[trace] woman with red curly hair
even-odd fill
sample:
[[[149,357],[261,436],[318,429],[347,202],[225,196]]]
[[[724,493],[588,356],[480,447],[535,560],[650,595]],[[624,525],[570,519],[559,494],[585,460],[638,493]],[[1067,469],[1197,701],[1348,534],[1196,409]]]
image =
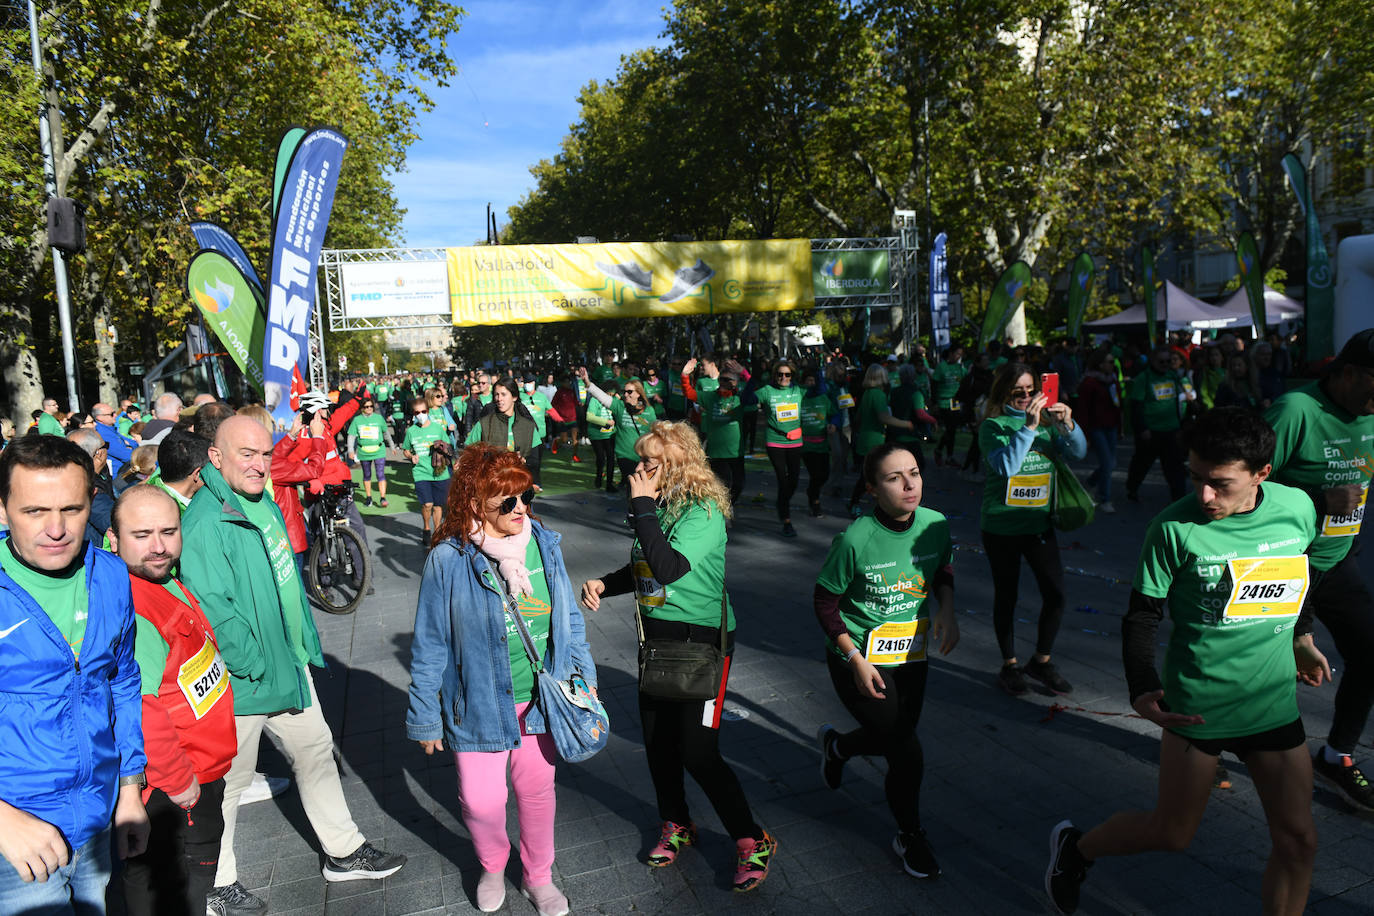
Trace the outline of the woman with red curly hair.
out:
[[[511,851],[506,829],[507,769],[517,802],[524,893],[544,916],[567,914],[569,901],[551,881],[554,852],[554,764],[557,754],[536,695],[536,672],[526,652],[513,614],[520,614],[548,671],[561,681],[579,672],[595,693],[596,672],[559,545],[560,536],[546,529],[529,511],[534,495],[532,478],[519,454],[481,442],[463,450],[454,472],[443,523],[427,560],[421,584],[412,647],[410,700],[406,720],[407,732],[429,755],[447,748],[454,752],[462,813],[483,869],[477,888],[477,905],[484,913],[501,909],[506,894],[504,871]]]

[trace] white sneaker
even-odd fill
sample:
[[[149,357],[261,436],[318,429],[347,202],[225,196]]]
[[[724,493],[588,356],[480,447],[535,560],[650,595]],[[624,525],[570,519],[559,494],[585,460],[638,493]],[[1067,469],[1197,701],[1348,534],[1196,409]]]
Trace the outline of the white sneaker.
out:
[[[259,772],[254,774],[253,780],[240,797],[239,804],[250,804],[270,799],[284,793],[290,786],[290,779],[283,777],[271,777]]]
[[[1110,501],[1106,501],[1098,504],[1098,509],[1104,513],[1108,514],[1112,514],[1116,512],[1114,505]]]

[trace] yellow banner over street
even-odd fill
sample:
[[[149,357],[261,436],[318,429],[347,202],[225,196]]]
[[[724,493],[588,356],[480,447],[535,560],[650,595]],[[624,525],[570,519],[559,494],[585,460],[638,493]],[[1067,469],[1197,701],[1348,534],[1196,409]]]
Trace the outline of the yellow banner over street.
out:
[[[790,310],[814,306],[809,239],[675,243],[610,243],[575,245],[509,245],[448,249],[449,286],[454,326],[462,326]]]

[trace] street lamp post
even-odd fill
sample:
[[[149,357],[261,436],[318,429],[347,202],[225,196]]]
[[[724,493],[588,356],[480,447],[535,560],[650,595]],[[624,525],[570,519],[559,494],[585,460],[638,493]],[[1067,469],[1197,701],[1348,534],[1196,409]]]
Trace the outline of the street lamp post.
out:
[[[54,265],[56,294],[70,410],[75,413],[79,408],[79,395],[76,380],[74,347],[68,285],[68,276],[63,252],[57,248],[51,248]],[[58,196],[57,174],[52,145],[50,112],[44,109],[40,115],[40,139],[44,165],[46,196],[49,201]],[[40,84],[43,78],[37,12],[33,0],[28,1],[28,14],[33,68]]]

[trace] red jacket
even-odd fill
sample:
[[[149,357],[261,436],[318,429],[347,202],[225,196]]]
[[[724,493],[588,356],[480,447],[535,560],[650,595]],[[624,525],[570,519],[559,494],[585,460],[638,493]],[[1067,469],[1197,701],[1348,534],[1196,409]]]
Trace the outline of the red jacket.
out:
[[[1121,412],[1116,380],[1105,382],[1095,373],[1089,373],[1081,380],[1078,391],[1078,404],[1074,411],[1073,417],[1088,430],[1120,428],[1121,423]]]
[[[158,694],[142,696],[142,726],[147,759],[145,803],[155,787],[171,796],[186,791],[194,777],[204,784],[225,776],[237,751],[233,696],[227,669],[217,647],[212,629],[194,596],[175,579],[171,581],[186,599],[178,600],[162,585],[130,575],[135,614],[153,624],[169,647]]]
[[[337,436],[346,431],[352,419],[360,408],[367,391],[365,386],[355,397],[338,407],[332,412],[326,425],[325,437],[319,440],[323,452],[324,470],[321,479],[328,484],[340,484],[352,482],[352,471],[339,455],[337,444]]]
[[[296,440],[284,435],[274,446],[270,474],[272,481],[274,498],[283,516],[293,551],[297,553],[305,551],[308,545],[303,509],[297,488],[298,484],[317,484],[324,472],[324,442],[302,434]]]

